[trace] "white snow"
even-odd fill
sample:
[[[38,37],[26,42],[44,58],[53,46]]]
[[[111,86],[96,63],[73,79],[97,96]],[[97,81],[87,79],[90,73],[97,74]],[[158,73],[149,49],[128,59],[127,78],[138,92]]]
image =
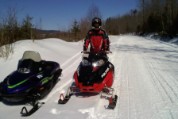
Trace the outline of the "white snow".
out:
[[[14,44],[14,54],[10,56],[7,60],[0,58],[0,82],[9,74],[16,69],[18,61],[22,56],[25,50],[31,50],[38,51],[44,60],[49,60],[58,62],[61,66],[63,70],[60,80],[55,86],[48,96],[41,100],[46,103],[36,112],[30,116],[25,118],[30,119],[106,119],[178,119],[178,46],[150,39],[146,39],[142,37],[127,35],[123,35],[121,36],[109,36],[111,41],[111,48],[112,54],[109,54],[109,60],[115,65],[115,80],[113,86],[118,97],[118,102],[116,108],[112,110],[105,109],[109,102],[104,99],[100,99],[100,95],[80,96],[73,96],[66,105],[61,105],[57,104],[59,95],[62,91],[66,91],[68,86],[71,85],[73,74],[80,62],[82,57],[81,51],[83,46],[83,42],[66,42],[60,39],[53,39],[55,38],[32,41],[28,40],[19,41]],[[7,105],[0,101],[0,119],[20,119],[25,117],[20,117],[20,110],[25,105]]]

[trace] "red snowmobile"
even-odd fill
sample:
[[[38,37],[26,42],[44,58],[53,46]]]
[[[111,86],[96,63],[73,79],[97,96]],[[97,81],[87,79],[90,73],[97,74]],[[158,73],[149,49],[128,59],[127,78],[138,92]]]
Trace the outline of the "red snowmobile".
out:
[[[114,95],[114,89],[112,88],[111,87],[113,83],[114,79],[114,65],[108,61],[107,53],[112,53],[110,52],[103,52],[95,53],[85,52],[81,52],[85,55],[88,55],[88,57],[86,57],[84,56],[73,76],[74,80],[74,81],[73,85],[70,86],[65,96],[63,95],[65,94],[61,93],[60,96],[58,103],[61,104],[66,104],[72,95],[78,93],[101,93],[101,98],[105,98],[109,100],[109,103],[108,108],[113,109],[115,108],[118,96],[116,95]]]

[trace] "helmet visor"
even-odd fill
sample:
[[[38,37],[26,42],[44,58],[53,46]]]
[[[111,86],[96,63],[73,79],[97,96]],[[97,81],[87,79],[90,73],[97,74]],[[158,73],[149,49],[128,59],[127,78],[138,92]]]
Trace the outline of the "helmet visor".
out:
[[[99,23],[95,22],[93,26],[96,28],[99,28],[100,27]]]

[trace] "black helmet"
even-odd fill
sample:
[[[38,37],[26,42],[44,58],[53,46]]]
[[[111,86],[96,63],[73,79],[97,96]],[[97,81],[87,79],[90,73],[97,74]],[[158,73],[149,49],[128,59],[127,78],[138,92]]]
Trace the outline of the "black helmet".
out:
[[[102,24],[102,22],[100,18],[96,17],[92,19],[92,27],[96,28],[100,28]]]

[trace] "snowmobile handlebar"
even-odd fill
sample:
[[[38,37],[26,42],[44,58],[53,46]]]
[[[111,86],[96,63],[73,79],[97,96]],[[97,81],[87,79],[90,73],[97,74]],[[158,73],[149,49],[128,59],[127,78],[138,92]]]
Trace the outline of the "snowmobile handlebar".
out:
[[[97,53],[107,53],[105,54],[113,53],[110,51],[102,51]],[[90,54],[92,52],[88,51],[81,51],[81,53],[86,54]]]

